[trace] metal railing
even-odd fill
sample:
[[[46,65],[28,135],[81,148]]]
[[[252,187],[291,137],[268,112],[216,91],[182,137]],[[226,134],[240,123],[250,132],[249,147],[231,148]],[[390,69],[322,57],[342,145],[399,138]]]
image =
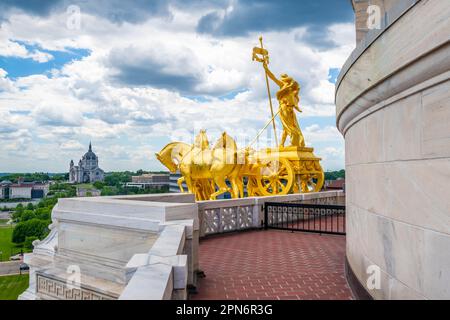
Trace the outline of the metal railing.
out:
[[[265,197],[254,197],[239,199],[215,200],[201,201],[197,202],[200,226],[200,238],[216,234],[257,229],[264,227],[264,204],[269,202],[280,203],[286,203],[324,205],[336,205],[345,203],[345,198],[342,191],[326,191],[326,192],[299,194],[292,194],[279,196]]]
[[[277,229],[293,231],[300,231],[317,233],[345,235],[345,206],[337,205],[324,205],[314,204],[266,202],[264,207],[265,229]]]

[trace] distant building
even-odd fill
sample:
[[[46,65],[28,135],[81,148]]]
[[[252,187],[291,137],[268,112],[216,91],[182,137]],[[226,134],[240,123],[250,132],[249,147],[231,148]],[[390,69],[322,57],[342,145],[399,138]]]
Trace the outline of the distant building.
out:
[[[324,185],[324,189],[327,190],[345,190],[345,179],[341,178],[336,179],[338,180],[326,180]]]
[[[181,178],[181,174],[177,171],[176,173],[170,173],[169,182],[169,192],[174,193],[179,193],[181,192],[179,187],[177,183],[178,179]],[[184,181],[182,185],[185,191],[187,190],[187,187]]]
[[[19,179],[18,183],[14,184],[9,181],[2,181],[0,184],[0,199],[38,199],[46,197],[49,191],[49,183],[33,182],[23,182],[23,180]]]
[[[127,187],[150,188],[160,188],[169,186],[169,174],[142,174],[144,175],[136,176],[132,176],[132,182],[125,183]]]
[[[78,164],[79,165],[75,166],[73,160],[70,161],[69,182],[74,183],[90,183],[104,180],[104,171],[98,167],[98,158],[94,152],[92,151],[92,147],[90,142],[88,152],[83,155],[82,159],[80,159]]]
[[[4,199],[9,198],[9,185],[13,184],[12,183],[12,182],[5,180],[1,182],[0,183],[0,199]]]

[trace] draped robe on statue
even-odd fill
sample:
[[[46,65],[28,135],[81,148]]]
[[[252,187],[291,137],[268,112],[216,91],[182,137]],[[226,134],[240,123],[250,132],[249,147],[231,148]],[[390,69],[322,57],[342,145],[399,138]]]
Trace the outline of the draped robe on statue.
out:
[[[287,136],[289,136],[291,141],[292,146],[304,147],[305,145],[304,139],[296,117],[295,110],[301,111],[298,106],[300,86],[296,81],[286,75],[282,75],[281,80],[282,85],[280,90],[277,93],[277,98],[279,102],[280,114],[280,118],[283,128],[283,135],[282,144],[283,146]]]

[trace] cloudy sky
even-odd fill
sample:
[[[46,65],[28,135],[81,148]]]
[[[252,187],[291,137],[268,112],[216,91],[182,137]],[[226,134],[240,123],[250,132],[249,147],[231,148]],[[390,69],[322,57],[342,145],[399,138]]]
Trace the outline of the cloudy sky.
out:
[[[315,153],[322,158],[325,170],[344,168],[344,145],[342,137],[335,127],[334,104],[334,83],[341,67],[355,46],[352,7],[347,0],[306,0],[302,1],[230,0],[92,0],[0,0],[0,172],[67,172],[70,158],[77,162],[92,141],[94,151],[100,157],[100,166],[106,171],[129,170],[163,170],[153,155],[171,140],[191,141],[194,134],[204,127],[213,143],[221,131],[227,131],[242,148],[251,140],[270,118],[266,88],[262,66],[251,60],[252,48],[258,44],[258,37],[263,34],[264,44],[271,54],[270,67],[276,75],[287,72],[301,84],[301,113],[298,118],[307,143],[315,147]],[[270,130],[261,137],[260,146],[271,142]]]

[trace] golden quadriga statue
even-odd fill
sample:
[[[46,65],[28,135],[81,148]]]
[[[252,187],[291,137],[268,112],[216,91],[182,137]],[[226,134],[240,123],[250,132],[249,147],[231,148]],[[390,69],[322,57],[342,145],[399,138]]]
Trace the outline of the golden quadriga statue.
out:
[[[178,182],[181,192],[185,192],[182,184],[185,183],[189,192],[194,193],[197,200],[213,200],[223,193],[229,192],[233,198],[239,198],[247,196],[268,196],[302,192],[303,193],[320,191],[324,181],[324,174],[319,159],[313,153],[313,148],[306,147],[304,139],[296,117],[296,111],[301,112],[299,105],[300,84],[284,73],[278,78],[268,69],[269,59],[268,51],[264,48],[260,37],[260,47],[253,48],[253,60],[262,63],[264,69],[271,114],[271,119],[259,133],[250,145],[239,150],[234,139],[224,132],[211,148],[205,130],[201,130],[196,137],[193,145],[180,142],[173,142],[164,147],[160,152],[156,154],[158,160],[173,173],[180,171],[181,177]],[[272,124],[277,147],[255,150],[250,147],[270,124]],[[279,104],[279,110],[274,114],[270,93],[269,78],[280,87],[276,95]],[[278,147],[275,119],[279,115],[282,125],[281,143]],[[288,136],[290,140],[290,146],[285,146]]]

